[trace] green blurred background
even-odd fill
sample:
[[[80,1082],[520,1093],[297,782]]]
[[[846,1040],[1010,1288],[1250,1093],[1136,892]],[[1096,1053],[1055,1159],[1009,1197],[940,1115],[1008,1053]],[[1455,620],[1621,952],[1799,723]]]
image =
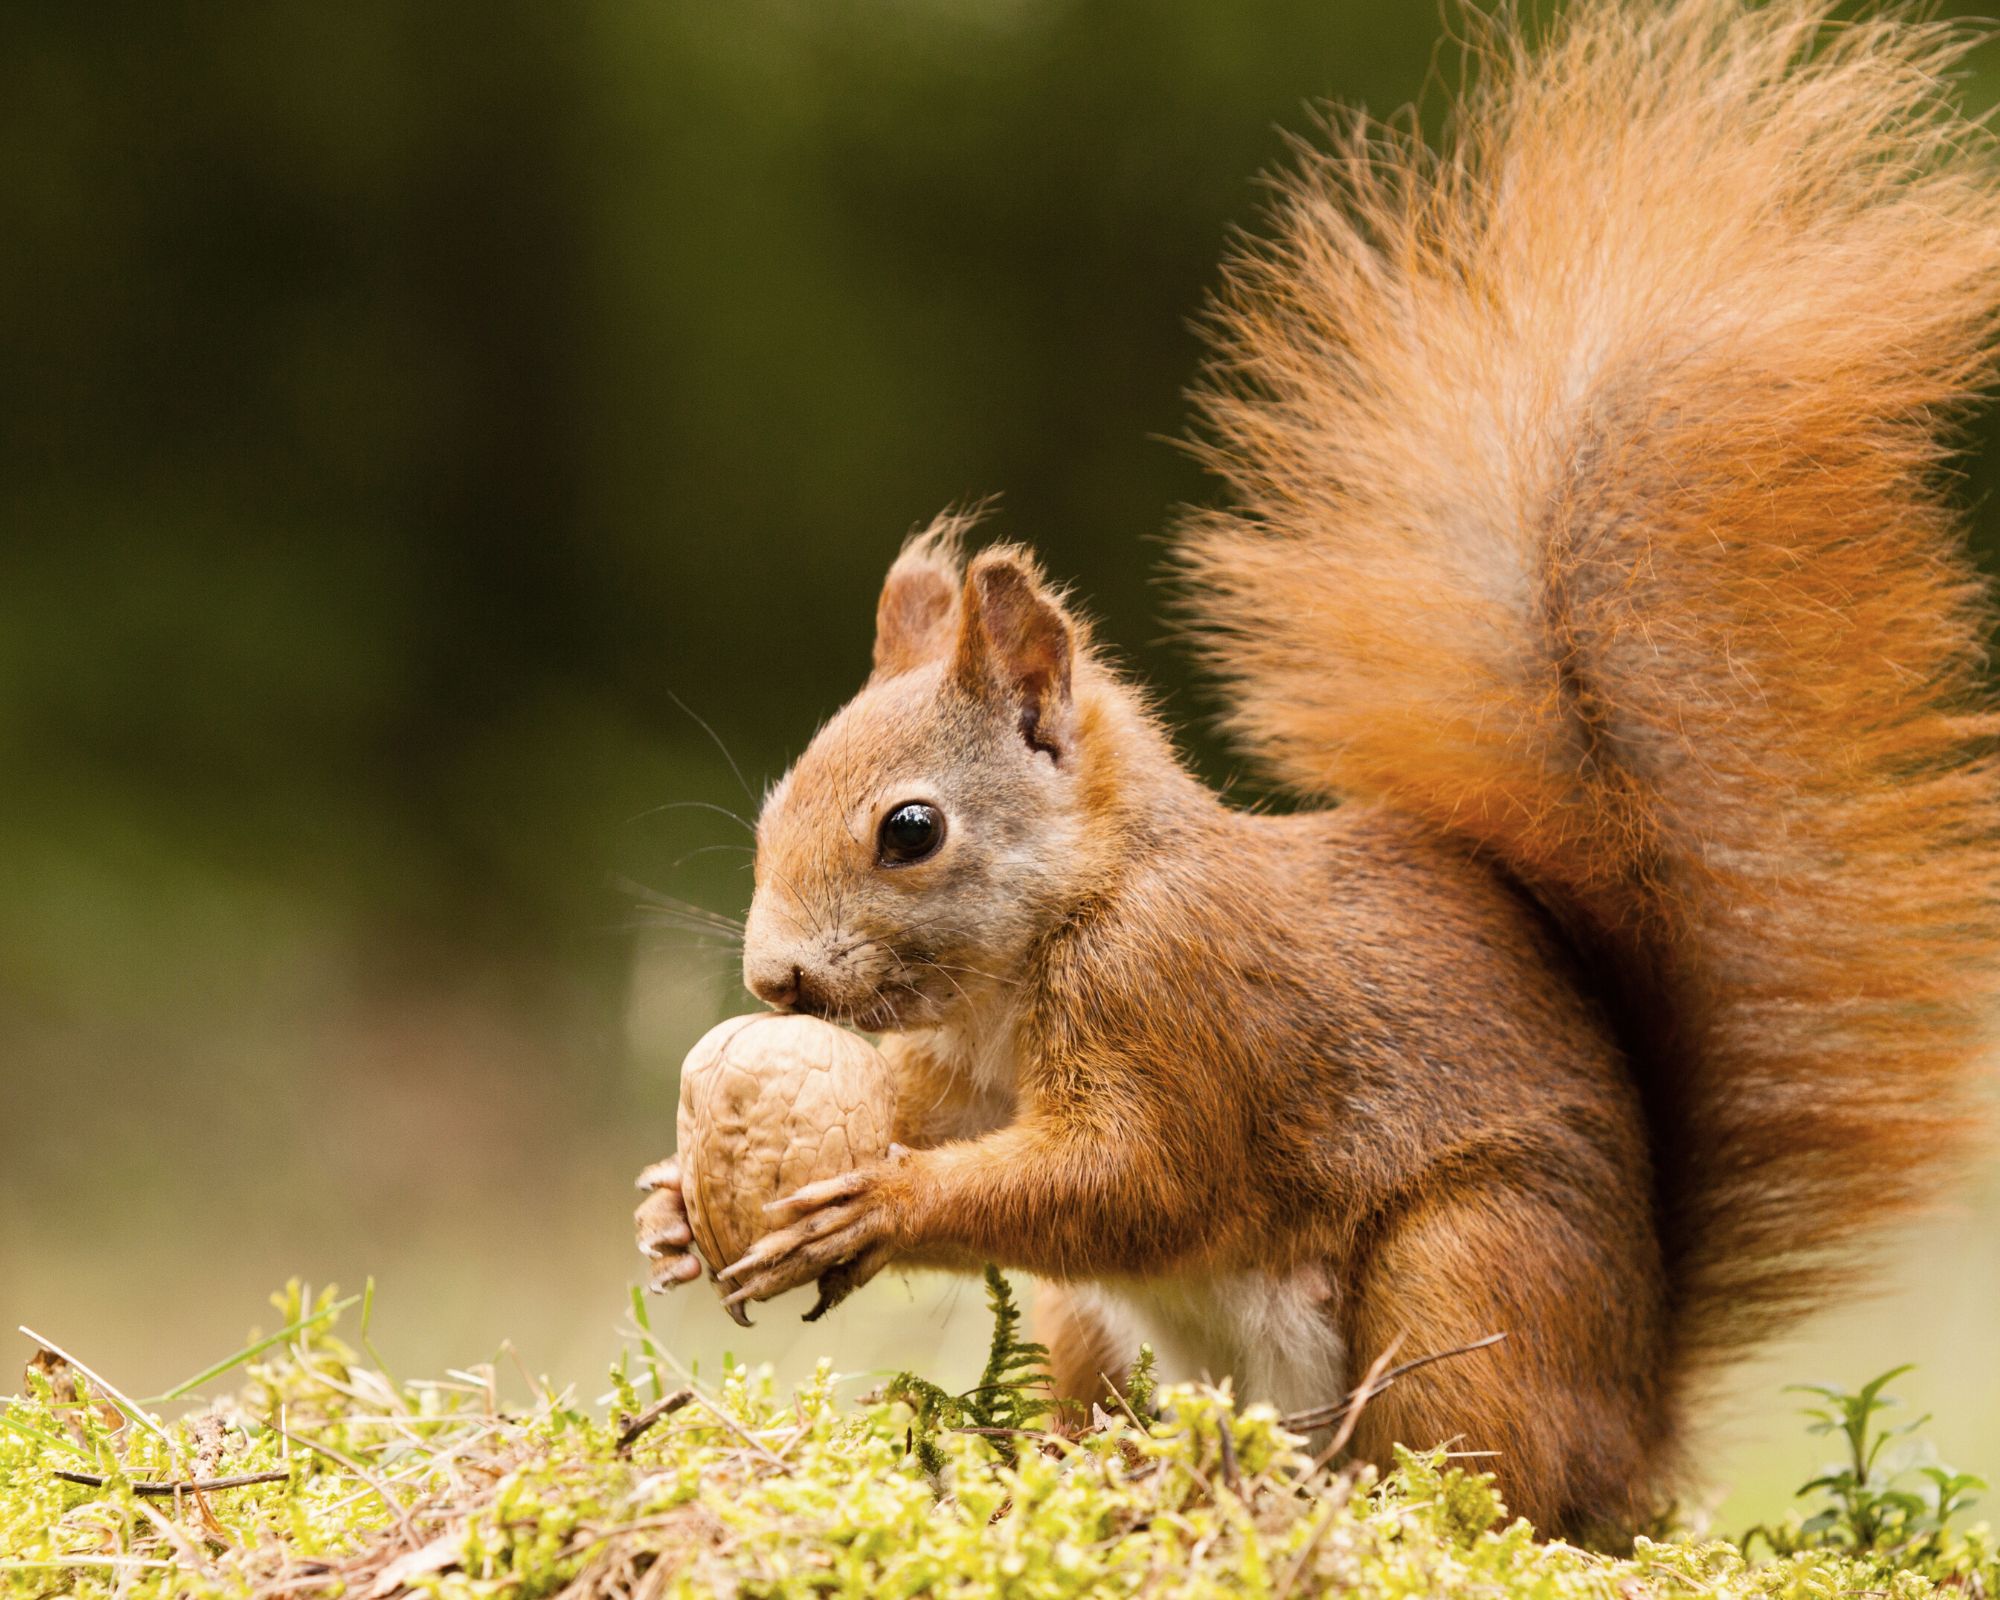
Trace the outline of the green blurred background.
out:
[[[1001,532],[1035,542],[1167,702],[1209,772],[1231,772],[1159,619],[1155,542],[1173,506],[1207,491],[1172,447],[1200,350],[1190,327],[1232,228],[1255,223],[1261,171],[1322,96],[1390,111],[1457,75],[1439,12],[1404,0],[882,1],[656,3],[12,8],[0,90],[0,1208],[0,1328],[24,1321],[143,1393],[232,1348],[286,1275],[381,1284],[377,1342],[408,1366],[477,1361],[510,1336],[536,1367],[595,1386],[625,1313],[632,1172],[670,1147],[675,1063],[711,1020],[745,1006],[728,948],[644,925],[631,882],[731,913],[748,900],[742,789],[695,713],[760,789],[863,676],[875,580],[906,529],[951,501],[1002,491]],[[1764,1512],[1815,1463],[1775,1386],[1915,1361],[1947,1456],[2000,1473],[2000,1191],[1985,1188],[1901,1249],[1888,1292],[1758,1365],[1720,1416],[1713,1477],[1737,1487],[1730,1515]],[[657,1322],[682,1357],[920,1363],[953,1380],[982,1332],[976,1293],[885,1281],[815,1330],[780,1307],[742,1336],[701,1289],[660,1306]],[[1983,549],[1994,548],[1992,420],[1967,471]],[[1965,92],[1981,108],[2000,96],[2000,52],[1982,50]]]

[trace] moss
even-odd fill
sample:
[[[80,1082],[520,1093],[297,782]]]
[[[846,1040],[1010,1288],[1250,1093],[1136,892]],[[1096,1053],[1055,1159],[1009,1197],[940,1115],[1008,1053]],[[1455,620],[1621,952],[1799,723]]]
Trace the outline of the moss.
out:
[[[294,1334],[246,1361],[235,1395],[150,1425],[129,1400],[112,1409],[85,1376],[57,1365],[0,1414],[0,1600],[309,1595],[499,1600],[626,1595],[1094,1595],[1145,1594],[1603,1597],[1923,1595],[1931,1580],[1864,1555],[1801,1548],[1755,1565],[1730,1543],[1646,1541],[1619,1560],[1548,1542],[1506,1516],[1490,1483],[1436,1455],[1408,1455],[1380,1482],[1368,1472],[1317,1473],[1271,1411],[1211,1389],[1163,1388],[1159,1420],[1120,1413],[1074,1436],[973,1433],[940,1421],[965,1409],[933,1406],[934,1429],[920,1439],[912,1406],[892,1396],[850,1398],[825,1366],[793,1393],[779,1394],[767,1373],[734,1368],[620,1446],[629,1421],[670,1390],[649,1343],[612,1371],[610,1415],[546,1391],[518,1410],[502,1405],[490,1380],[397,1384],[335,1337],[332,1298],[307,1306],[296,1286],[279,1306]],[[282,1472],[282,1480],[202,1493],[143,1494],[134,1486]],[[1989,1546],[1985,1566],[1958,1581],[1994,1583]],[[101,1488],[60,1479],[61,1471],[105,1478]]]

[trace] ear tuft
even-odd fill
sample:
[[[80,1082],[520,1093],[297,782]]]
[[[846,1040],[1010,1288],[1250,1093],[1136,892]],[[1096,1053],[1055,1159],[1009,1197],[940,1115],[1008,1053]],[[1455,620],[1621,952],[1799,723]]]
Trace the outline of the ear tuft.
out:
[[[960,540],[974,518],[962,513],[946,512],[908,540],[888,572],[878,601],[873,661],[875,676],[894,676],[946,655],[959,621]]]
[[[1060,602],[1048,591],[1033,557],[1023,549],[1002,546],[982,552],[968,570],[961,605],[963,615],[952,673],[961,686],[981,698],[1000,702],[1015,714],[1021,735],[1030,748],[1061,763],[1068,754],[1073,730],[1072,682],[1076,632]]]

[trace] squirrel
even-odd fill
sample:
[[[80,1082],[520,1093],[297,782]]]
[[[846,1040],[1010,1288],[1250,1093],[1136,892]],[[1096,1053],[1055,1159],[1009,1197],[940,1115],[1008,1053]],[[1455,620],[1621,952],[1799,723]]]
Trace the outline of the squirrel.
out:
[[[745,983],[763,1002],[880,1033],[901,1082],[897,1148],[774,1207],[774,1231],[720,1274],[734,1304],[894,1264],[1027,1271],[1060,1393],[1099,1398],[1149,1341],[1164,1376],[1223,1378],[1288,1412],[1329,1403],[1390,1350],[1429,1354],[1507,1336],[1379,1393],[1351,1434],[1356,1458],[1385,1462],[1395,1442],[1485,1452],[1507,1504],[1547,1534],[1630,1533],[1684,1483],[1690,1416],[1726,1361],[1849,1285],[1868,1239],[1939,1193],[1977,1125],[1972,1094],[2000,980],[2000,720],[1984,669],[1994,613],[1949,500],[1950,431],[1989,380],[2000,289],[2000,192],[1987,139],[1947,98],[1961,34],[1895,13],[1834,27],[1824,0],[1586,0],[1533,41],[1498,21],[1440,147],[1360,118],[1332,120],[1278,187],[1269,240],[1239,248],[1213,301],[1195,444],[1228,502],[1186,514],[1175,555],[1198,648],[1229,690],[1229,725],[1261,772],[1312,810],[1236,809],[1190,774],[1157,713],[1025,548],[966,549],[971,517],[947,515],[904,546],[880,591],[871,675],[764,801],[744,948]],[[648,1179],[671,1203],[646,1235],[656,1288],[695,1277],[669,1161]]]

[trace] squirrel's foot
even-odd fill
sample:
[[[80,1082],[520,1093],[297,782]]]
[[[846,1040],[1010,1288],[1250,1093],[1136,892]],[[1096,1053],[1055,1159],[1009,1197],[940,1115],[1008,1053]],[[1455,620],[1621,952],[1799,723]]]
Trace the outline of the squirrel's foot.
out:
[[[894,1145],[885,1160],[807,1186],[765,1208],[776,1220],[790,1222],[762,1239],[717,1277],[734,1288],[723,1303],[733,1309],[746,1301],[767,1299],[816,1279],[821,1281],[821,1296],[806,1318],[812,1321],[882,1270],[902,1242],[900,1168],[910,1152]]]
[[[652,1292],[663,1292],[700,1276],[703,1265],[692,1250],[692,1234],[681,1190],[681,1176],[677,1159],[671,1158],[645,1167],[638,1179],[638,1187],[647,1192],[634,1213],[637,1246],[650,1262],[647,1285]]]

